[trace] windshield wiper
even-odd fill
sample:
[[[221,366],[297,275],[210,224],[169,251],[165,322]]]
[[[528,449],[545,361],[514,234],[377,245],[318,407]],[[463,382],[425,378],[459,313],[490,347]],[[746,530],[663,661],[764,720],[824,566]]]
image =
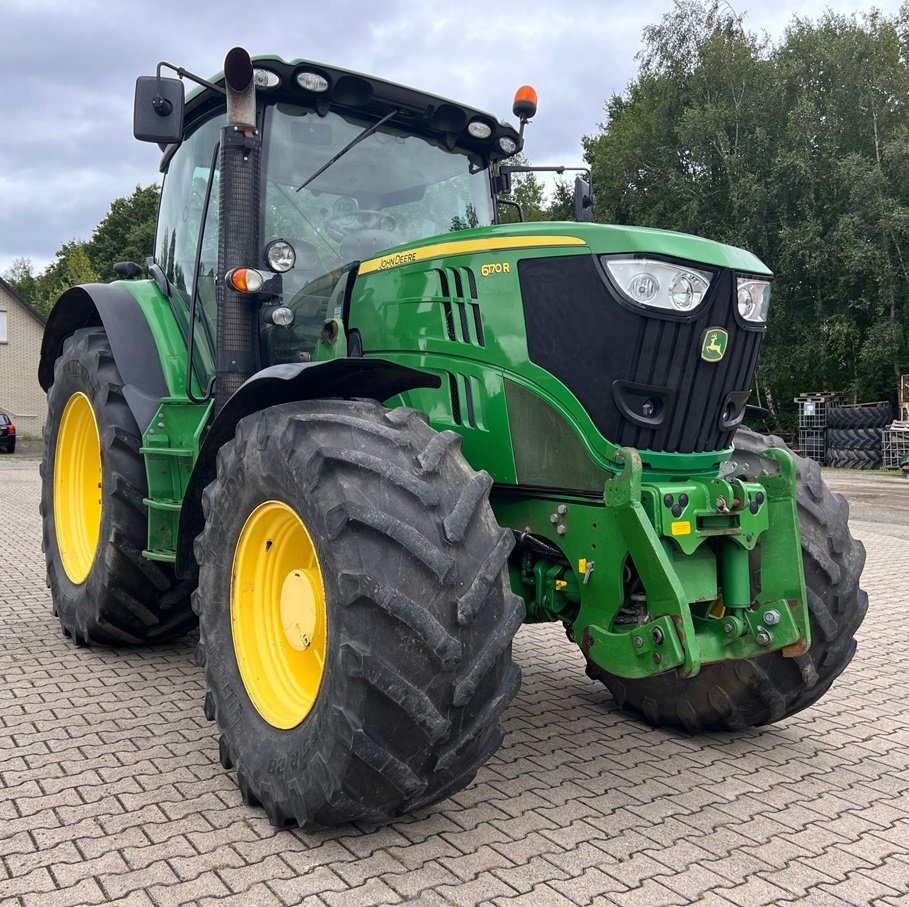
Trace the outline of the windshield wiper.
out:
[[[302,183],[295,191],[299,192],[317,178],[361,141],[368,137],[376,131],[400,111],[394,110],[385,116],[372,125],[367,127],[319,169]]]

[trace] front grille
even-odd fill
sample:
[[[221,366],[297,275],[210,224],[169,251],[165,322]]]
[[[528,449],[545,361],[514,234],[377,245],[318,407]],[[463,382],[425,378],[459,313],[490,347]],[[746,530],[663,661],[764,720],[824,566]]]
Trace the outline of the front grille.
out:
[[[735,274],[722,269],[714,278],[706,300],[690,319],[661,316],[620,302],[590,255],[521,260],[519,270],[530,360],[556,376],[573,392],[603,435],[615,443],[644,450],[687,453],[720,450],[728,447],[747,400],[763,331],[742,328],[735,316]],[[726,353],[719,363],[705,362],[700,355],[706,329],[721,326],[729,335]]]

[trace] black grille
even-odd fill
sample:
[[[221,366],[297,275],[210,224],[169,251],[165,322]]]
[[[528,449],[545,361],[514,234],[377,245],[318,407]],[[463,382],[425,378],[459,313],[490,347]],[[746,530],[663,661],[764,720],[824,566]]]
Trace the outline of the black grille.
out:
[[[473,271],[468,268],[448,268],[436,270],[439,276],[446,334],[449,340],[474,345],[485,346],[485,339],[479,306],[476,279]],[[469,293],[469,299],[465,294],[465,288]],[[466,288],[464,281],[465,274],[467,279]]]
[[[449,389],[453,421],[457,424],[462,424],[461,405],[457,379],[454,374],[448,372],[448,377]]]
[[[463,374],[447,372],[452,415],[452,419],[455,424],[476,428],[478,424],[474,399],[475,395],[473,381],[471,377]]]
[[[742,328],[735,315],[735,275],[723,269],[714,278],[706,300],[690,320],[656,315],[621,303],[590,255],[521,260],[519,270],[530,359],[560,379],[576,395],[604,437],[620,445],[646,450],[689,453],[727,448],[744,411],[763,331]],[[723,327],[730,335],[725,355],[719,363],[705,362],[700,355],[707,328]]]

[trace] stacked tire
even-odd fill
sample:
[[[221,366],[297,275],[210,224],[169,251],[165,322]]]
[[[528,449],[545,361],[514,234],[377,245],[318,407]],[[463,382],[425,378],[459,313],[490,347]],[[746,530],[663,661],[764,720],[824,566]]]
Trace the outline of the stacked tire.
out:
[[[879,402],[867,404],[837,407],[829,410],[827,422],[827,464],[835,467],[861,469],[881,469],[883,459],[882,449],[884,428],[892,421],[892,412],[889,402]]]

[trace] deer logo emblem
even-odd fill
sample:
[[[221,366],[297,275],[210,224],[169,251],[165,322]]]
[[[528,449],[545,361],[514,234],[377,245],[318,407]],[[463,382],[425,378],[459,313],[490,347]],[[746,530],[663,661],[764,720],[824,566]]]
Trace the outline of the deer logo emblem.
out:
[[[724,328],[712,327],[705,331],[701,347],[701,358],[708,362],[718,362],[723,359],[728,345],[728,333]]]

